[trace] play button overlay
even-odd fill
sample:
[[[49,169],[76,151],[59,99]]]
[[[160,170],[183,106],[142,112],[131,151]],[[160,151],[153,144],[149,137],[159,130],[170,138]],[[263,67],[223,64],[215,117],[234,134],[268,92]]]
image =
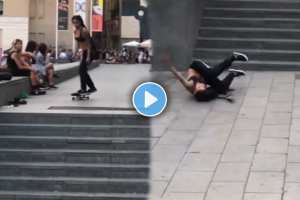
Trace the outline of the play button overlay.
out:
[[[166,92],[162,86],[156,83],[152,82],[147,82],[138,86],[134,92],[132,99],[133,104],[137,112],[142,115],[148,117],[154,117],[160,115],[165,109],[167,105],[167,96]]]

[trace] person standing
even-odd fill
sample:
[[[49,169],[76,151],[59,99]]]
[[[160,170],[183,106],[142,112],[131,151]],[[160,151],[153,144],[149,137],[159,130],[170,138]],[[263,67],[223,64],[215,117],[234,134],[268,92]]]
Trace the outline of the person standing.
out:
[[[76,15],[72,17],[72,23],[74,27],[74,37],[77,42],[78,42],[78,46],[82,53],[81,55],[81,59],[79,69],[80,80],[81,84],[81,88],[76,93],[82,94],[87,93],[93,93],[97,91],[93,81],[88,73],[88,65],[92,62],[93,58],[93,46],[90,34],[84,23],[84,22],[81,16],[77,15]],[[87,87],[89,87],[88,91]]]

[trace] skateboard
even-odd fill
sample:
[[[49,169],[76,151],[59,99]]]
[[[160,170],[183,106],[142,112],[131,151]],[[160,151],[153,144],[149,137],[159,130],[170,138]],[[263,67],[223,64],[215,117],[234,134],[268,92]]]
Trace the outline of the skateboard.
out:
[[[71,93],[72,99],[73,101],[77,100],[80,101],[89,100],[90,98],[91,93],[73,93],[72,95]]]

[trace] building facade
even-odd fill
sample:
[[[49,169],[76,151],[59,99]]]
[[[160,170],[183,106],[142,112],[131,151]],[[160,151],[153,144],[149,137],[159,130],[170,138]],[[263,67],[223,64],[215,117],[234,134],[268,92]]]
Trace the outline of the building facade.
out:
[[[5,50],[6,49],[10,48],[13,40],[17,38],[22,39],[25,44],[28,40],[29,36],[29,0],[0,0],[0,48]]]
[[[22,39],[26,44],[28,40],[33,40],[39,42],[43,42],[54,48],[57,44],[58,49],[76,49],[76,43],[73,38],[73,28],[70,20],[75,13],[75,4],[76,0],[65,0],[68,4],[68,12],[67,29],[57,31],[57,0],[0,0],[0,48],[5,49],[10,48],[12,41],[17,38]],[[136,16],[140,6],[147,6],[146,1],[144,0],[104,0],[103,27],[103,32],[93,32],[93,37],[99,49],[110,48],[119,48],[123,42],[130,40],[140,40],[141,32],[141,26],[140,21]],[[86,14],[85,22],[88,29],[91,29],[91,10],[92,0],[85,0],[86,4],[84,10]]]

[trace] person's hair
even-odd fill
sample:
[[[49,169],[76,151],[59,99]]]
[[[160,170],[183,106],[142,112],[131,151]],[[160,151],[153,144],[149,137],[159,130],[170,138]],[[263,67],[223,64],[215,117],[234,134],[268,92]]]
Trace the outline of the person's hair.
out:
[[[80,15],[75,15],[72,17],[72,21],[76,20],[79,21],[80,25],[80,26],[85,27],[86,27],[82,18]]]
[[[47,55],[47,51],[48,49],[46,44],[45,43],[41,43],[38,48],[38,50],[42,55],[46,56]]]
[[[18,42],[19,43],[23,44],[23,41],[20,39],[15,39],[14,41],[13,39],[12,46],[9,51],[9,53],[13,52],[15,50],[15,46]]]
[[[37,50],[38,45],[35,41],[31,40],[30,41],[29,40],[25,49],[26,52],[31,52],[32,53]]]
[[[12,43],[12,49],[17,43],[21,43],[22,45],[23,41],[20,39],[15,39]]]

